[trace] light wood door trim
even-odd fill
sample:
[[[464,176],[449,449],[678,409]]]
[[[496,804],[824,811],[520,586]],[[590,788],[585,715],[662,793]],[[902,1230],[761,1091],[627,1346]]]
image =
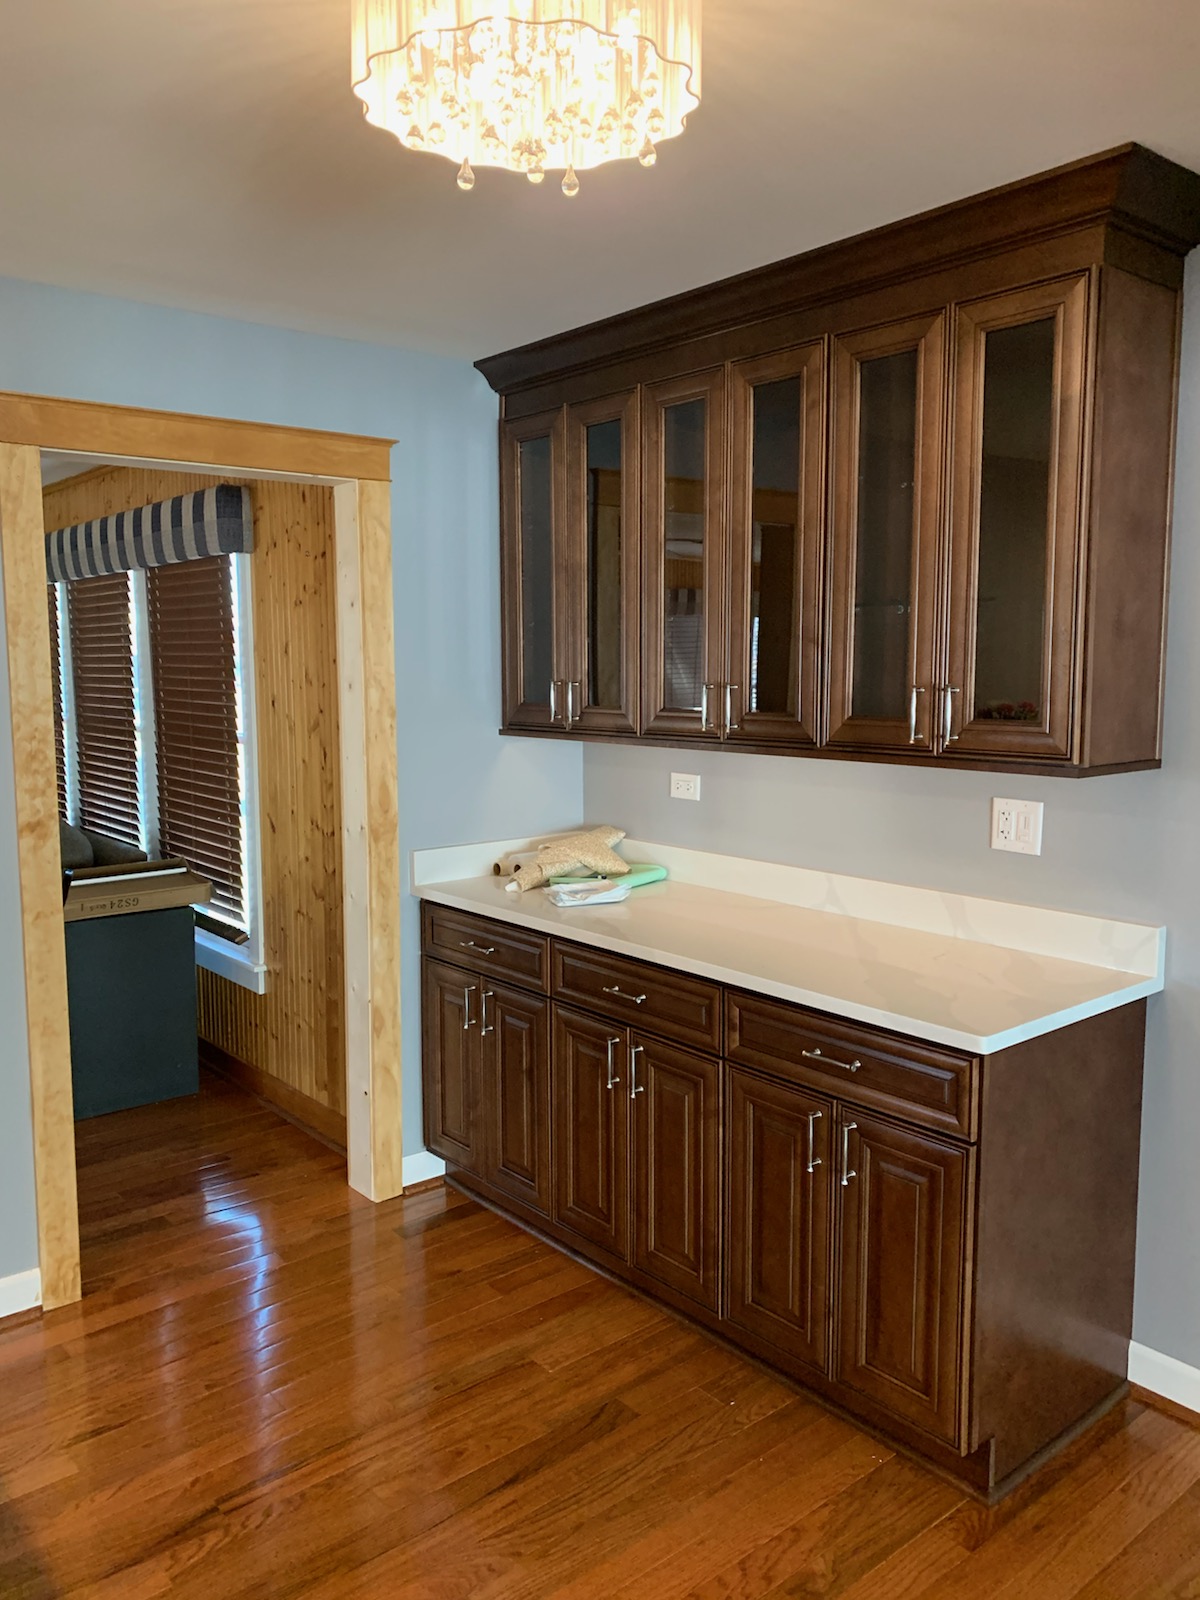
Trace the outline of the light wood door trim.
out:
[[[400,878],[393,596],[389,484],[359,481],[335,486],[341,755],[349,1179],[351,1186],[375,1201],[393,1197],[402,1191],[400,987]]]
[[[944,312],[837,338],[832,359],[832,396],[831,611],[829,665],[829,743],[842,748],[877,749],[901,748],[914,755],[933,753],[935,666],[938,613],[945,377],[945,316]],[[909,718],[881,719],[855,715],[853,701],[855,598],[857,558],[860,403],[860,370],[863,362],[915,350],[917,354],[916,417],[907,660],[909,684],[916,707],[915,738],[910,738]]]
[[[1073,748],[1072,711],[1076,635],[1075,602],[1083,491],[1083,398],[1087,349],[1088,277],[1084,275],[959,306],[956,318],[949,601],[948,696],[952,687],[950,738],[941,751],[946,757],[1015,756],[1037,759],[1070,758]],[[1042,704],[1037,722],[974,720],[986,341],[988,333],[1053,317],[1055,334],[1042,650]]]
[[[4,392],[0,394],[0,440],[40,448],[178,463],[339,478],[390,480],[390,440],[368,437]]]
[[[80,1299],[81,1289],[70,1046],[59,851],[59,827],[52,708],[53,700],[39,450],[31,445],[0,443],[0,532],[12,726],[19,872],[34,1146],[38,1238],[42,1304],[49,1309]]]

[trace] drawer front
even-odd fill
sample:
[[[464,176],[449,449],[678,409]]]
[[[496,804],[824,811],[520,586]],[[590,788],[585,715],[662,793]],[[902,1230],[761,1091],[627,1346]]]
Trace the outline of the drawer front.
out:
[[[700,979],[591,948],[555,941],[553,945],[553,992],[555,997],[621,1022],[715,1053],[719,1052],[721,1036],[721,987]]]
[[[916,1041],[909,1041],[820,1015],[786,1003],[738,993],[727,994],[726,1054],[728,1058],[831,1093],[846,1101],[893,1114],[916,1123],[971,1139],[976,1137],[976,1068],[974,1059]]]
[[[423,948],[425,954],[484,973],[505,978],[526,988],[547,992],[549,971],[548,938],[527,930],[427,902],[423,903]]]

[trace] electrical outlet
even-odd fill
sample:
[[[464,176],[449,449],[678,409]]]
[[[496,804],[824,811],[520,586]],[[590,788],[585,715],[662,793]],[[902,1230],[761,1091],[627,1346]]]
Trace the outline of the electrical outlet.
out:
[[[701,779],[699,775],[691,774],[672,773],[670,777],[670,798],[695,801],[700,801]]]
[[[1042,802],[997,798],[993,798],[991,818],[991,848],[1006,851],[1036,855],[1041,855],[1044,807]]]

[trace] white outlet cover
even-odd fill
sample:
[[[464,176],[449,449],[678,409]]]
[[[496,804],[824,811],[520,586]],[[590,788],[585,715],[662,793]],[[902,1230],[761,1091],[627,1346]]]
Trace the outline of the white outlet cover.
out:
[[[673,772],[670,777],[670,797],[676,799],[699,801],[700,797],[701,780],[699,775],[677,773]]]
[[[1036,855],[1041,855],[1044,806],[1042,802],[1002,798],[992,798],[990,848],[1011,852]]]

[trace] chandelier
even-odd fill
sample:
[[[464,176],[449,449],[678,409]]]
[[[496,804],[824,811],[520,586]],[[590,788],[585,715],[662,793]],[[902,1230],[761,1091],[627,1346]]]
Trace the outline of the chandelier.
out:
[[[682,133],[687,115],[698,106],[700,90],[700,0],[512,0],[499,12],[493,0],[352,0],[352,82],[369,122],[393,133],[406,148],[443,155],[458,165],[458,186],[467,191],[475,185],[475,167],[494,166],[525,174],[531,183],[540,184],[548,170],[561,170],[564,195],[579,193],[578,172],[619,158],[633,158],[653,166],[658,143]]]

